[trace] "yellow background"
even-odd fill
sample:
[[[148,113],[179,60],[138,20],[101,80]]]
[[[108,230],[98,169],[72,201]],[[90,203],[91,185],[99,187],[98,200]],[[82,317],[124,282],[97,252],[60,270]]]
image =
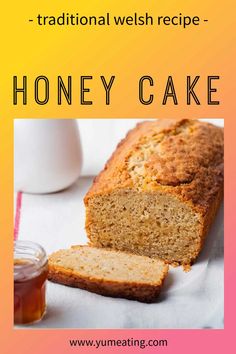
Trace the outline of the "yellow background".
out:
[[[1,1],[0,10],[1,41],[0,92],[0,166],[1,170],[0,187],[0,226],[1,230],[0,261],[0,332],[3,354],[15,353],[32,353],[46,352],[54,340],[54,348],[58,353],[67,352],[68,348],[64,343],[68,335],[64,332],[60,337],[53,331],[45,337],[41,334],[32,333],[25,338],[22,332],[12,333],[12,269],[13,193],[13,118],[42,118],[123,117],[150,117],[203,118],[218,117],[225,118],[226,126],[226,158],[229,162],[231,172],[235,173],[235,162],[233,154],[235,143],[230,147],[229,143],[234,141],[235,121],[235,2],[231,1],[132,1],[65,1]],[[27,20],[36,17],[39,13],[45,15],[59,15],[63,12],[67,12],[100,16],[107,12],[116,15],[132,15],[135,11],[141,14],[147,12],[151,15],[173,15],[181,13],[208,19],[208,23],[184,29],[170,26],[156,27],[117,27],[113,26],[107,27],[40,27]],[[80,106],[79,101],[79,94],[74,93],[72,106],[65,105],[57,106],[55,86],[57,74],[66,77],[71,74],[75,85],[79,90],[79,80],[81,75],[92,75],[91,92],[88,96],[94,99],[93,106]],[[28,75],[28,106],[12,106],[12,78],[14,74],[20,77]],[[154,103],[149,106],[142,106],[138,100],[138,78],[143,75],[151,75],[155,81],[154,93],[156,97]],[[46,75],[51,83],[49,104],[43,106],[37,105],[33,99],[33,90],[34,80],[39,75]],[[197,90],[202,103],[200,106],[187,106],[185,101],[186,75],[202,75]],[[217,96],[221,102],[220,106],[206,106],[206,75],[220,75]],[[179,102],[177,107],[171,103],[162,107],[161,102],[167,75],[173,75]],[[100,74],[109,77],[116,74],[116,81],[112,89],[110,107],[104,104],[104,93],[99,78]],[[46,341],[43,345],[42,338]]]

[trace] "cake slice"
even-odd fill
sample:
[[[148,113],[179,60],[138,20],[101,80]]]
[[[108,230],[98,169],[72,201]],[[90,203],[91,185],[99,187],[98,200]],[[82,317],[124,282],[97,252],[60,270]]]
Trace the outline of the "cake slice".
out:
[[[83,289],[106,296],[120,297],[137,300],[143,302],[153,302],[159,293],[165,278],[168,272],[168,266],[162,260],[131,254],[124,252],[82,245],[80,246],[74,246],[69,249],[56,251],[49,258],[49,272],[48,279],[54,282]]]

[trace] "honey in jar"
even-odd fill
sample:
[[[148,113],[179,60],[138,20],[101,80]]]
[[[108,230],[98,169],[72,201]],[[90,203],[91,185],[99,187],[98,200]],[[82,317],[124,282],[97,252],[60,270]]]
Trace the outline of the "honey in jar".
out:
[[[15,241],[14,246],[14,324],[24,324],[36,322],[43,318],[46,308],[46,282],[48,270],[47,267],[47,258],[44,249],[39,245],[33,242],[27,241]]]

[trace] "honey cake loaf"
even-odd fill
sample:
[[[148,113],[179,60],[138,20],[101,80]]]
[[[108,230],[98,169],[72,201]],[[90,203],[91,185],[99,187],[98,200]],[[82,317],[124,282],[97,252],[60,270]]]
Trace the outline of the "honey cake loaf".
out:
[[[124,140],[120,143],[103,170],[95,179],[84,200],[86,208],[86,231],[92,245],[99,247],[108,247],[151,257],[159,257],[170,263],[189,265],[196,259],[203,246],[204,239],[214,218],[223,194],[223,176],[224,172],[223,161],[224,156],[223,139],[223,129],[210,124],[196,120],[170,120],[164,119],[143,122],[130,131]]]
[[[168,272],[168,265],[160,260],[151,258],[108,249],[104,249],[87,246],[74,246],[71,248],[53,253],[49,258],[49,271],[48,280],[70,286],[84,289],[96,293],[107,296],[120,297],[137,300],[143,302],[154,302],[161,289],[164,280]]]

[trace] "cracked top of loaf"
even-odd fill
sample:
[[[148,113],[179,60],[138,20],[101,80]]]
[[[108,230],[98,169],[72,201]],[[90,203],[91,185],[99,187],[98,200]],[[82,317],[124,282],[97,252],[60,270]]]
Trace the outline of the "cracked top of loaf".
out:
[[[98,194],[108,193],[118,189],[130,189],[139,191],[154,192],[157,190],[172,194],[195,207],[205,213],[213,200],[223,188],[223,175],[224,171],[223,162],[224,155],[223,138],[223,129],[210,124],[196,120],[177,120],[161,119],[159,120],[146,121],[139,124],[132,130],[127,135],[118,145],[114,153],[106,164],[104,169],[95,179],[93,184],[85,198],[85,204],[92,197]]]

